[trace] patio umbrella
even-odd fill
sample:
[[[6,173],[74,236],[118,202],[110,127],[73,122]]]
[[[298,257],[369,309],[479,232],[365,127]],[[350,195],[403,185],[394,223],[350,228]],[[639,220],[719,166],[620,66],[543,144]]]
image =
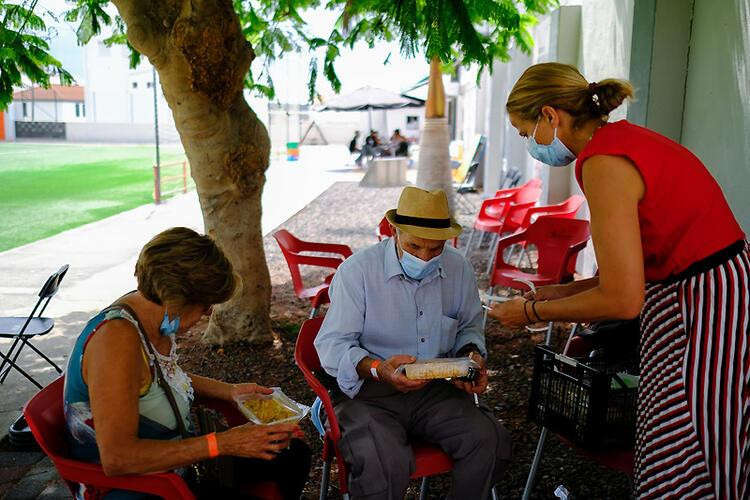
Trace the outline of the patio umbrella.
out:
[[[372,109],[381,110],[398,109],[412,107],[420,107],[424,106],[425,101],[421,99],[416,98],[383,89],[366,86],[347,94],[335,96],[325,101],[318,111],[368,111],[369,127],[372,128],[372,118],[371,113]]]

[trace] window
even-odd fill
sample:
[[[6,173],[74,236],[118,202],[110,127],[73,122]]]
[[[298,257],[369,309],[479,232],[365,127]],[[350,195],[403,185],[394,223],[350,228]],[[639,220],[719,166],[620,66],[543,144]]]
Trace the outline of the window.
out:
[[[81,115],[81,105],[78,103],[76,103],[75,106],[75,113],[76,117],[80,117]]]
[[[86,117],[86,112],[85,103],[82,103],[81,108],[82,106],[82,116]]]
[[[147,88],[152,88],[153,85],[151,81],[148,81],[146,84]]]
[[[138,83],[135,81],[132,82],[132,87],[133,89],[137,89],[138,87]]]
[[[406,121],[406,129],[409,130],[419,130],[419,117],[417,116],[407,116]]]
[[[22,106],[22,113],[23,117],[27,117],[28,115],[27,107],[27,103],[23,101]]]

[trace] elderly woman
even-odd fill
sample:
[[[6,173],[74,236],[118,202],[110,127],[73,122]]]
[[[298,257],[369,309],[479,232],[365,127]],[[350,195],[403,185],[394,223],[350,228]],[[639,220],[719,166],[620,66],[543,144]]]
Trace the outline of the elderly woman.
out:
[[[185,372],[178,366],[175,338],[189,329],[214,305],[230,299],[236,284],[231,265],[223,253],[211,239],[186,228],[173,228],[156,235],[142,250],[135,267],[138,289],[123,296],[88,322],[75,344],[67,369],[64,397],[66,419],[73,456],[81,460],[101,462],[104,472],[109,475],[141,474],[175,469],[220,455],[244,457],[231,461],[244,481],[278,479],[285,498],[298,498],[309,474],[310,450],[301,440],[292,438],[302,435],[297,425],[243,425],[221,432],[197,436],[191,426],[190,407],[195,395],[231,401],[242,394],[269,394],[271,390],[255,384],[230,384]],[[118,491],[116,497],[137,495]],[[183,438],[181,428],[194,437]],[[167,384],[158,382],[161,373]]]

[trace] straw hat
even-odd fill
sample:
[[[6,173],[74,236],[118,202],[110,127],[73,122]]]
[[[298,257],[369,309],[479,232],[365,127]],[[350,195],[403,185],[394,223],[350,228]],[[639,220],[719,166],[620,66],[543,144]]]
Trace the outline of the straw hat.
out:
[[[427,191],[416,187],[406,186],[400,196],[397,208],[389,210],[385,215],[386,219],[395,227],[417,237],[434,240],[447,240],[458,236],[462,231],[461,226],[451,217],[447,197],[442,190]]]

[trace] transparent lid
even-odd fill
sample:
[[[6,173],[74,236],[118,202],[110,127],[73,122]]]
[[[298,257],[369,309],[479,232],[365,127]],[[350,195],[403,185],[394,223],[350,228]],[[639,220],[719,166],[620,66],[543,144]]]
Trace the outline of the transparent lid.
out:
[[[245,395],[235,398],[238,408],[245,417],[250,421],[256,424],[263,425],[291,423],[297,422],[306,416],[310,412],[310,407],[296,402],[284,394],[280,388],[274,386],[272,394],[268,395],[251,394]]]
[[[449,358],[423,359],[411,364],[406,364],[399,367],[408,379],[415,380],[440,379],[453,378],[472,378],[479,369],[479,365],[474,361],[467,357],[462,358]]]

